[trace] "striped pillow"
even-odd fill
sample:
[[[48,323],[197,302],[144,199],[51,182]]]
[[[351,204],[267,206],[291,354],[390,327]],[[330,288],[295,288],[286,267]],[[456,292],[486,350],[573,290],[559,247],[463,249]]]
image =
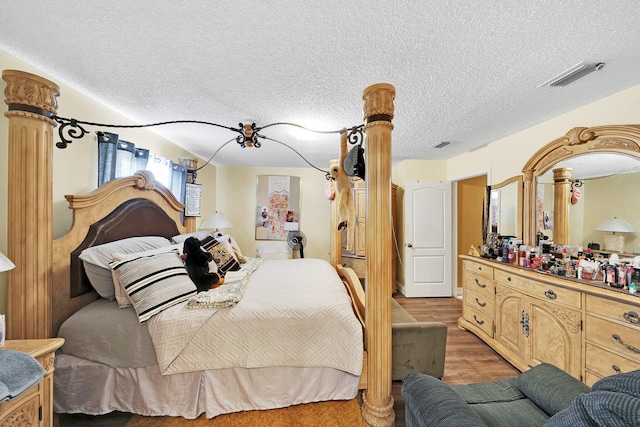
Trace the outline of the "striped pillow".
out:
[[[224,243],[212,237],[213,238],[206,238],[201,241],[202,247],[205,250],[211,253],[219,271],[224,275],[228,271],[236,271],[240,269],[240,264],[233,254],[233,249],[228,250],[225,246]]]
[[[163,310],[187,299],[197,293],[196,285],[191,281],[180,257],[176,252],[165,253],[109,263],[111,267],[126,291],[138,316],[140,323],[144,323],[150,318]]]

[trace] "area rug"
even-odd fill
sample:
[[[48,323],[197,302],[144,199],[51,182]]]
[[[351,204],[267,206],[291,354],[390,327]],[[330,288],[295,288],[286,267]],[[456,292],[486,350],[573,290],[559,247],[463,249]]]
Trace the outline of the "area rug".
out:
[[[219,415],[211,419],[207,419],[204,414],[193,420],[189,420],[179,417],[147,417],[136,415],[132,417],[125,427],[175,427],[179,426],[196,427],[253,427],[257,426],[264,427],[278,427],[289,426],[312,427],[365,427],[364,422],[362,418],[358,398],[346,401],[330,401],[296,405],[285,408],[262,411],[250,411]]]

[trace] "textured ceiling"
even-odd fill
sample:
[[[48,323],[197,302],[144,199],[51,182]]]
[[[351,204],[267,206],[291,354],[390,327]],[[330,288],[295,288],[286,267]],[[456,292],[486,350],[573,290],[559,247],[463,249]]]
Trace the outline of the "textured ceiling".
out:
[[[393,162],[409,159],[446,159],[640,83],[640,14],[637,1],[549,0],[510,2],[499,1],[373,0],[328,0],[309,2],[265,1],[137,1],[5,0],[0,7],[0,48],[46,72],[55,82],[68,84],[142,124],[172,120],[202,120],[233,126],[253,120],[260,126],[274,122],[295,122],[319,130],[336,130],[362,123],[361,90],[374,83],[385,82],[396,86],[393,150]],[[218,165],[257,166],[307,166],[294,152],[277,143],[265,140],[261,149],[243,149],[233,142],[220,151],[211,162]],[[235,133],[203,125],[179,125],[154,128],[157,132],[206,160]],[[338,152],[338,135],[305,141],[273,126],[262,133],[293,147],[315,165],[323,169]],[[564,88],[540,88],[536,86],[581,61],[606,62],[606,67]],[[429,148],[442,141],[452,142],[443,149]],[[75,117],[81,120],[100,122],[100,117]]]

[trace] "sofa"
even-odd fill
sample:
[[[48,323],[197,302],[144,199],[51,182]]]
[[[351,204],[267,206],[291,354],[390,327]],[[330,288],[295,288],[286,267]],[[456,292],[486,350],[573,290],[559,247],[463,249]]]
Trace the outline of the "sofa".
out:
[[[392,380],[397,381],[401,380],[407,375],[413,373],[427,374],[437,378],[442,378],[444,371],[447,331],[447,325],[440,322],[419,322],[405,310],[396,300],[392,298]]]
[[[525,427],[534,426],[557,427],[604,426],[608,427],[625,426],[640,426],[640,370],[601,379],[590,388],[568,374],[552,365],[543,363],[524,372],[517,377],[492,382],[449,386],[435,377],[419,374],[409,374],[403,381],[401,392],[405,403],[405,421],[407,427],[439,426],[444,427],[487,427]]]

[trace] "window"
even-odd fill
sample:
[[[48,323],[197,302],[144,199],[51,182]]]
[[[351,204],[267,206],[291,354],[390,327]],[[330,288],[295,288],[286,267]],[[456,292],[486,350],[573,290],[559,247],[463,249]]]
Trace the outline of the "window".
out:
[[[98,150],[99,158],[98,187],[112,179],[129,176],[140,170],[151,170],[156,180],[172,191],[175,196],[180,202],[184,203],[187,166],[173,163],[170,159],[150,154],[148,149],[136,147],[134,143],[118,139],[118,134],[98,131]]]

